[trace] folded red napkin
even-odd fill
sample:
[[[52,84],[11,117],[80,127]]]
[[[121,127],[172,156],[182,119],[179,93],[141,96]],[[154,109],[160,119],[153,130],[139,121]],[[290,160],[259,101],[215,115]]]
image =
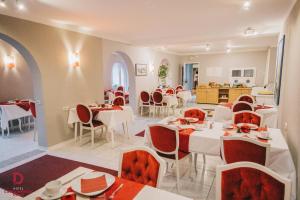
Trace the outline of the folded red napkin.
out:
[[[179,130],[179,149],[182,151],[189,153],[189,141],[190,135],[196,130],[192,128],[186,128],[188,129],[183,129]]]
[[[89,193],[105,189],[107,186],[105,175],[103,175],[103,176],[95,178],[89,179],[81,179],[81,192],[85,193]]]
[[[28,102],[19,102],[17,103],[15,104],[26,111],[29,111],[30,107],[30,103]]]

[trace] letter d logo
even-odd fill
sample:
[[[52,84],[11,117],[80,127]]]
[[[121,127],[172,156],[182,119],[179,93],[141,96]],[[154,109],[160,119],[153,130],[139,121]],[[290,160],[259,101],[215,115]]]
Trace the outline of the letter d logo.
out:
[[[21,185],[23,183],[24,179],[23,173],[22,175],[20,172],[13,172],[12,175],[12,180],[14,185]]]

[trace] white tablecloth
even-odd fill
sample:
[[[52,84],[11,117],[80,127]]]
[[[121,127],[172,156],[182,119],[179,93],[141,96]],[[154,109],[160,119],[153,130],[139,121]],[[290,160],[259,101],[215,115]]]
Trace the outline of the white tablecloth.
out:
[[[280,130],[281,129],[273,129],[269,129],[271,140],[269,141],[271,146],[270,153],[269,168],[282,176],[287,178],[292,181],[292,200],[296,199],[296,172],[289,148]],[[191,134],[189,140],[189,152],[203,153],[209,155],[220,156],[220,137],[224,135],[223,123],[215,122],[213,129],[203,128],[202,131],[196,131]],[[167,121],[175,117],[170,117],[163,119],[160,123],[166,124]],[[148,143],[149,141],[149,134],[145,138]],[[148,134],[148,132],[145,133]]]
[[[177,107],[178,105],[178,100],[176,96],[177,95],[164,95],[163,98],[163,103],[166,103],[168,107]]]
[[[0,121],[1,129],[3,130],[8,128],[8,122],[12,120],[19,119],[23,117],[27,117],[32,115],[31,110],[27,111],[16,105],[0,105]]]
[[[255,110],[255,111],[263,116],[263,125],[267,125],[269,127],[273,128],[277,128],[278,113],[278,109],[275,107],[271,107],[273,108]],[[232,120],[233,114],[230,108],[221,105],[217,105],[215,108],[214,117],[214,121],[218,122],[222,122]]]
[[[192,98],[192,94],[191,91],[187,90],[183,91],[181,91],[177,93],[177,97],[181,98],[183,101],[185,105],[189,100],[193,99]]]
[[[127,122],[132,122],[134,119],[134,114],[132,108],[129,106],[122,106],[123,110],[111,110],[101,111],[96,115],[94,119],[100,121],[109,128],[114,128],[116,125]],[[75,108],[71,108],[69,111],[68,122],[68,124],[72,124],[78,122],[79,122],[79,120]]]
[[[171,193],[164,190],[148,186],[144,186],[136,196],[134,199],[137,200],[151,200],[155,199],[160,200],[190,200],[190,198],[184,197],[179,195],[175,193]],[[59,178],[57,179],[59,180],[63,183],[67,182],[73,178],[74,178],[83,173],[87,173],[93,171],[93,170],[87,168],[81,167],[78,168]],[[38,190],[24,198],[30,200],[34,199],[38,196],[44,191],[44,187],[42,187],[42,188]],[[79,195],[75,198],[78,200],[83,200],[90,199],[89,197],[79,196]],[[70,187],[70,182],[63,186],[67,188]]]

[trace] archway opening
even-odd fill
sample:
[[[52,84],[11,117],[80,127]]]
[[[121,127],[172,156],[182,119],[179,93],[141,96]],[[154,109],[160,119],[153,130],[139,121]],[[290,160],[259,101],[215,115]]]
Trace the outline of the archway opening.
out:
[[[137,102],[136,97],[136,89],[135,72],[133,63],[130,58],[126,53],[120,51],[116,51],[112,53],[110,61],[111,71],[111,84],[112,88],[114,88],[120,85],[124,86],[126,91],[128,91],[129,95],[129,104],[132,108],[136,108],[137,104],[135,103]]]
[[[20,80],[10,80],[13,81],[20,81],[22,88],[14,88],[14,85],[7,85],[7,91],[17,90],[15,89],[22,90],[18,93],[4,92],[1,96],[2,100],[6,101],[16,99],[24,99],[32,101],[35,103],[36,116],[35,121],[35,128],[37,135],[36,139],[38,146],[47,147],[47,137],[45,127],[45,116],[44,112],[43,105],[42,84],[40,71],[36,61],[32,55],[29,50],[16,40],[5,34],[0,33],[0,40],[2,45],[6,44],[11,47],[14,51],[16,57],[20,57],[20,61],[24,63],[18,63],[16,59],[16,64],[15,69],[7,69],[6,66],[1,66],[2,70],[7,72],[0,74],[3,76],[7,73],[15,73],[15,78]],[[22,117],[20,122],[27,125],[26,119]],[[27,69],[24,68],[23,71],[17,66],[21,67],[20,64],[25,65],[22,67],[27,67]],[[27,108],[20,108],[26,111]],[[7,129],[4,135],[8,134]],[[26,126],[25,129],[21,131],[26,131]],[[21,121],[24,120],[24,122]]]

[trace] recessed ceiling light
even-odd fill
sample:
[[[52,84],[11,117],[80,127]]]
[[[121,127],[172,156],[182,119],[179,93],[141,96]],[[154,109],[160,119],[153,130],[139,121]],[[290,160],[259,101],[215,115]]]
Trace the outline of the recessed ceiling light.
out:
[[[1,0],[0,3],[0,7],[5,8],[7,7],[6,4],[5,0]]]
[[[249,27],[244,31],[244,34],[246,37],[253,36],[257,35],[257,31],[253,28]]]
[[[251,5],[251,1],[249,0],[245,0],[243,4],[243,9],[245,10],[249,10]]]
[[[21,11],[26,9],[25,5],[24,4],[24,3],[19,0],[16,0],[16,5],[19,11],[20,9]]]
[[[229,47],[227,47],[226,52],[227,53],[231,53],[232,49]]]

